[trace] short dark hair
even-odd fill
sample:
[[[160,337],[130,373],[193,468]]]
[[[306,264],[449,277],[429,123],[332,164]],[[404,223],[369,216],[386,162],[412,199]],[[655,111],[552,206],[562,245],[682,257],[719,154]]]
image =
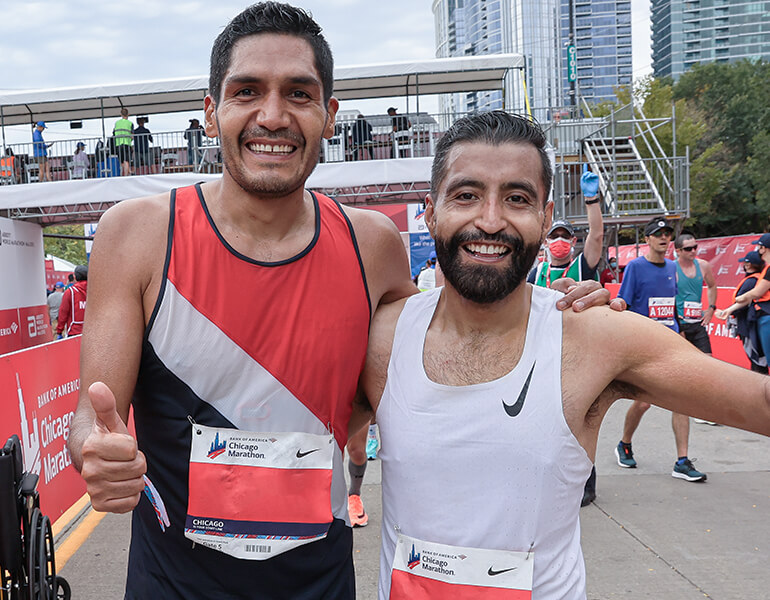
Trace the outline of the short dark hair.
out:
[[[262,33],[271,33],[291,35],[304,39],[312,48],[315,60],[315,65],[322,82],[324,101],[325,105],[333,94],[333,58],[331,50],[322,33],[322,29],[305,10],[287,4],[271,1],[267,1],[252,5],[233,18],[215,40],[211,51],[209,85],[209,92],[215,101],[219,102],[223,78],[229,66],[233,47],[241,38]]]
[[[688,233],[683,233],[676,237],[675,242],[674,240],[674,245],[676,249],[681,249],[687,241],[696,239],[693,235]]]
[[[540,155],[542,170],[541,176],[547,198],[551,189],[553,178],[553,172],[550,160],[545,149],[546,145],[546,137],[539,125],[532,118],[496,110],[470,115],[460,119],[453,124],[442,137],[437,144],[431,172],[431,193],[435,195],[446,174],[446,164],[450,150],[457,143],[483,142],[494,145],[500,145],[506,143],[528,143],[533,145]]]

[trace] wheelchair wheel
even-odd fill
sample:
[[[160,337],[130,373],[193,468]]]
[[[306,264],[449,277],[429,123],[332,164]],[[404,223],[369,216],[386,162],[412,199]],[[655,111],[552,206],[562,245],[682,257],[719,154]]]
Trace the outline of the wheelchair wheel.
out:
[[[56,588],[53,592],[52,598],[55,600],[71,600],[71,589],[69,584],[64,578],[57,575],[55,578]]]
[[[50,520],[47,516],[42,515],[39,509],[35,508],[32,513],[32,517],[30,521],[30,537],[28,547],[28,596],[29,600],[55,600],[58,586],[55,570],[55,562],[54,543]]]

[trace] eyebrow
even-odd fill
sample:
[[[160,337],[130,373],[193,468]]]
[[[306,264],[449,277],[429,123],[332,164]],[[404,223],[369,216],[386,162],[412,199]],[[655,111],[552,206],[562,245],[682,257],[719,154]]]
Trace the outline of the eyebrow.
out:
[[[248,85],[259,84],[265,81],[264,78],[245,75],[235,75],[225,79],[224,84],[225,87],[233,85]],[[321,87],[320,81],[316,78],[312,76],[301,76],[288,77],[288,82],[296,85],[315,86]]]
[[[485,190],[488,187],[484,181],[471,178],[464,178],[451,182],[447,187],[445,194],[449,195],[458,189],[464,187],[468,187]],[[519,190],[526,192],[535,198],[538,197],[536,187],[531,183],[527,181],[511,181],[503,184],[502,189],[506,191]]]

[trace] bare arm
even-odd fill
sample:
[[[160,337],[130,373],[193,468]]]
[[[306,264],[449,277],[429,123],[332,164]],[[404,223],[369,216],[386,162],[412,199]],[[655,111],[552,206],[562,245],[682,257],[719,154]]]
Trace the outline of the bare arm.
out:
[[[146,468],[143,457],[125,426],[138,371],[145,324],[158,290],[164,256],[168,211],[167,195],[165,200],[160,198],[126,201],[109,210],[101,220],[95,238],[89,269],[88,301],[81,350],[81,392],[68,443],[73,462],[85,478],[95,509],[124,513],[135,505],[144,486],[141,478]]]
[[[726,309],[717,311],[716,316],[721,319],[725,319],[734,312],[739,309],[750,304],[753,301],[763,296],[766,292],[770,290],[770,281],[765,279],[759,279],[754,288],[735,298],[735,302]]]
[[[589,267],[596,268],[601,258],[603,245],[603,221],[601,209],[601,202],[585,205],[588,218],[589,230],[584,245],[583,254]]]
[[[387,217],[376,211],[343,207],[353,226],[361,255],[373,311],[381,304],[386,304],[411,295],[418,291],[411,279],[407,256],[401,237],[394,223]]]
[[[700,325],[707,326],[714,314],[715,309],[717,298],[717,286],[711,265],[707,261],[700,259],[696,259],[699,261],[704,280],[707,287],[707,295],[708,305],[703,312],[703,316]]]
[[[564,314],[571,317],[571,326],[565,321],[565,338],[568,347],[577,348],[573,373],[564,378],[563,389],[576,396],[580,414],[587,415],[589,408],[603,391],[614,386],[631,392],[632,397],[681,414],[694,416],[770,436],[770,380],[766,377],[705,355],[671,330],[642,316],[599,309],[579,315]],[[627,394],[615,394],[613,399]]]

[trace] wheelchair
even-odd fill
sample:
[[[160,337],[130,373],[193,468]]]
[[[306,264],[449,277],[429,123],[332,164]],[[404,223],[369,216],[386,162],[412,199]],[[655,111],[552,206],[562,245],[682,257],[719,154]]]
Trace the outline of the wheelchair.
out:
[[[56,575],[54,543],[51,523],[48,517],[43,515],[39,506],[38,475],[23,471],[22,447],[17,435],[12,435],[0,450],[0,577],[1,581],[0,600],[69,600],[71,596],[70,586],[64,578]]]

